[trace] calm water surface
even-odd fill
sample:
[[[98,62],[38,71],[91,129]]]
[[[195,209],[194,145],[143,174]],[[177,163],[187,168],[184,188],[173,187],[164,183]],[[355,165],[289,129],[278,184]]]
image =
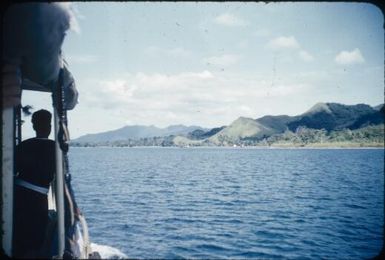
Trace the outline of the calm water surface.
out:
[[[186,149],[174,148],[71,148],[70,153],[71,170],[77,201],[87,219],[92,241],[118,248],[131,258],[250,258],[287,259],[294,258],[363,259],[372,257],[379,253],[383,243],[384,201],[384,149],[257,149],[199,148]]]

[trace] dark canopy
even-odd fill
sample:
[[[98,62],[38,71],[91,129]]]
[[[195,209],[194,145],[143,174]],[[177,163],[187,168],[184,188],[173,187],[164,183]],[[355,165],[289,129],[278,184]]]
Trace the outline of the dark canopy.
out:
[[[3,67],[8,64],[19,67],[21,73],[22,85],[22,89],[38,91],[52,92],[56,89],[60,69],[64,68],[63,77],[63,85],[65,90],[67,109],[73,109],[77,102],[78,93],[75,87],[74,79],[68,70],[61,53],[61,48],[66,32],[69,28],[71,15],[65,5],[60,3],[20,3],[10,5],[4,14],[3,25],[3,44],[2,63]]]

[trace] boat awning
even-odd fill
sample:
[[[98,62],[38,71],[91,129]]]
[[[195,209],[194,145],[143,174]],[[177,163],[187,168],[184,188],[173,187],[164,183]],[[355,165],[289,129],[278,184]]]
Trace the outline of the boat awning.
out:
[[[71,73],[67,68],[65,65],[63,68],[63,84],[65,100],[65,105],[67,110],[70,110],[74,108],[78,102],[78,92],[76,88],[75,81]],[[50,92],[52,93],[58,87],[57,82],[54,82],[50,84],[48,84],[44,86],[40,84],[38,84],[26,78],[22,80],[22,84],[21,86],[22,90],[27,90],[45,92]]]
[[[32,81],[28,79],[24,79],[22,80],[22,84],[21,86],[23,90],[39,91],[44,92],[52,92],[51,89],[51,88],[43,86]]]
[[[55,3],[42,2],[38,3],[19,3],[11,4],[5,12],[3,22],[3,48],[2,63],[20,67],[21,77],[21,89],[46,92],[53,92],[57,86],[60,69],[64,69],[63,78],[63,86],[65,90],[67,109],[73,109],[77,102],[78,93],[75,86],[74,78],[67,68],[66,64],[63,59],[61,49],[66,32],[70,26],[70,15],[67,9],[61,3]]]

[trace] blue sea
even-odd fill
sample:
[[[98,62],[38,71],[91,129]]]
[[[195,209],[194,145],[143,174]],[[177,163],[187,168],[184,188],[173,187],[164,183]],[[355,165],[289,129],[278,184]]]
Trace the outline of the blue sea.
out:
[[[172,259],[181,258],[218,259],[222,258],[241,259],[366,259],[376,256],[381,250],[384,240],[384,149],[266,149],[232,148],[70,148],[70,168],[77,201],[87,220],[92,242],[116,251],[115,257]]]

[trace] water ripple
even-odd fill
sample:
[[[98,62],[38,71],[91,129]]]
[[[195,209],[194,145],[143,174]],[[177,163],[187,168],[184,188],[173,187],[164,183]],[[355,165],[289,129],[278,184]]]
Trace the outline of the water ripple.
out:
[[[121,149],[117,148],[75,148],[70,151],[71,169],[77,200],[87,219],[92,241],[102,245],[110,245],[131,258],[204,259],[243,259],[247,258],[268,259],[312,259],[316,258],[337,259],[363,259],[373,257],[380,251],[383,243],[384,201],[384,150],[347,150],[255,149],[235,149],[201,148],[194,149],[150,148]]]

